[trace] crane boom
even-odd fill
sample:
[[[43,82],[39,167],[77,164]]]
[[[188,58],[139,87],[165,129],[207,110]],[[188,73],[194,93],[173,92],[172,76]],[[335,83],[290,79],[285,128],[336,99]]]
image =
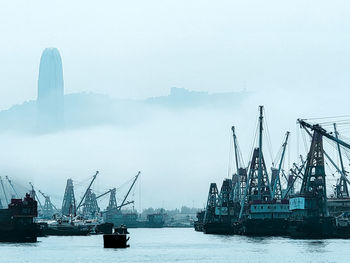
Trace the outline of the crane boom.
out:
[[[80,208],[87,194],[96,178],[99,173],[99,171],[96,171],[96,172],[91,181],[82,198],[76,209],[77,211]]]
[[[288,186],[285,192],[283,197],[282,198],[282,199],[286,199],[286,198],[293,186],[297,178],[300,178],[300,175],[302,175],[302,171],[306,163],[306,161],[302,161],[302,163],[300,167],[300,169],[294,162],[295,170],[298,172],[296,172],[292,169],[290,169],[290,173],[291,171],[295,176],[292,183]]]
[[[16,199],[18,196],[18,195],[13,185],[11,180],[10,180],[8,176],[5,176],[6,179],[10,185],[15,194]]]
[[[114,190],[116,190],[116,188],[112,188],[114,189],[111,189],[102,194],[100,194],[100,195],[95,198],[98,199],[108,194]]]
[[[120,205],[115,208],[109,209],[101,212],[101,213],[105,213],[110,211],[116,209],[120,210],[121,208],[130,204],[134,203],[134,201],[128,201],[126,202],[122,205]]]
[[[124,204],[128,196],[137,180],[141,172],[139,171],[137,175],[136,175],[134,180],[133,181],[133,182],[128,191],[121,204],[119,208],[119,211]]]
[[[5,198],[7,204],[9,204],[8,200],[4,186],[3,181],[0,175],[0,180],[2,188]]]
[[[350,144],[349,144],[338,138],[337,138],[329,133],[319,125],[318,124],[314,125],[308,123],[301,119],[297,119],[298,123],[306,130],[307,130],[306,128],[319,132],[321,135],[326,137],[329,139],[338,143],[344,147],[350,149]]]
[[[233,138],[234,145],[235,159],[236,166],[237,172],[237,174],[240,172],[238,171],[240,167],[239,168],[238,154],[237,139],[235,132],[235,128],[233,125],[231,129],[232,130]]]
[[[273,187],[272,196],[273,197],[275,197],[276,187],[277,189],[277,184],[278,182],[280,186],[280,174],[284,158],[286,149],[289,136],[290,132],[288,131],[287,130],[285,140],[282,146],[283,148],[281,158],[279,164],[278,170],[276,174],[276,176]]]

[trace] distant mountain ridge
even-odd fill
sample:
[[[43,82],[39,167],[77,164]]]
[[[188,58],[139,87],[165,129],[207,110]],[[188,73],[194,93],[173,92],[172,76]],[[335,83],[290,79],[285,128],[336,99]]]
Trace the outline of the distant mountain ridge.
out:
[[[173,87],[170,91],[170,94],[167,96],[154,97],[146,99],[146,103],[168,107],[189,107],[212,106],[219,107],[234,106],[233,103],[240,103],[248,94],[248,92],[244,90],[240,92],[235,92],[215,93],[209,94],[211,93],[200,91],[193,91],[182,88]]]
[[[185,110],[202,107],[209,108],[238,107],[245,99],[250,94],[246,91],[238,92],[216,93],[210,94],[206,92],[191,91],[183,88],[171,88],[169,95],[149,98],[144,100],[122,99],[118,99],[112,98],[106,95],[93,93],[73,93],[64,95],[64,129],[70,129],[88,127],[102,125],[129,125],[145,118],[153,112],[155,108],[162,109],[177,110],[181,109]],[[39,133],[43,132],[37,127],[38,109],[36,100],[32,100],[10,107],[9,109],[0,111],[0,131],[13,130],[21,132]]]

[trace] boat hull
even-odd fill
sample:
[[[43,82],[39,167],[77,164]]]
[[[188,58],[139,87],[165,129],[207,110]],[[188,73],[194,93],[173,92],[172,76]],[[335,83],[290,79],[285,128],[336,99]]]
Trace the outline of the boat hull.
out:
[[[287,236],[288,234],[288,220],[286,219],[246,219],[242,224],[242,234],[249,236]]]
[[[289,225],[289,233],[292,238],[310,239],[331,238],[336,237],[335,224],[334,217],[312,217],[308,218],[305,218],[301,220],[290,220]]]
[[[230,223],[218,222],[214,222],[210,223],[205,223],[203,226],[203,232],[206,234],[212,234],[227,235],[231,235],[235,232],[233,227]]]
[[[90,231],[90,229],[86,228],[82,228],[75,226],[57,226],[53,227],[49,226],[44,231],[45,235],[50,236],[84,236],[89,235]]]
[[[104,236],[103,234],[104,244],[104,248],[126,248],[130,246],[127,243],[128,240],[127,235],[111,234],[105,234]]]

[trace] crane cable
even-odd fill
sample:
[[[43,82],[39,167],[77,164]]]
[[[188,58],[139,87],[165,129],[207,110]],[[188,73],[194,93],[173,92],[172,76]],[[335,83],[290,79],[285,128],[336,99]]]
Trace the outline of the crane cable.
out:
[[[267,121],[265,108],[263,108],[264,112],[264,119],[263,119],[265,127],[266,127],[263,131],[265,135],[267,143],[267,146],[270,157],[271,162],[273,162],[273,150],[272,145],[271,138],[268,125]]]

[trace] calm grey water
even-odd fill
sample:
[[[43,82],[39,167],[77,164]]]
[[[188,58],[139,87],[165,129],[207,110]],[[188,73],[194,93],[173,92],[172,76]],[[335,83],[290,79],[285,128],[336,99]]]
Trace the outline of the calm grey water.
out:
[[[350,262],[350,240],[293,240],[286,238],[251,238],[239,236],[227,236],[205,235],[190,229],[130,229],[130,248],[124,249],[104,249],[102,236],[74,237],[52,237],[40,238],[37,244],[12,244],[4,243],[0,244],[0,262],[13,263],[38,262],[59,263],[82,262],[86,263],[95,262],[203,262],[310,262]]]

